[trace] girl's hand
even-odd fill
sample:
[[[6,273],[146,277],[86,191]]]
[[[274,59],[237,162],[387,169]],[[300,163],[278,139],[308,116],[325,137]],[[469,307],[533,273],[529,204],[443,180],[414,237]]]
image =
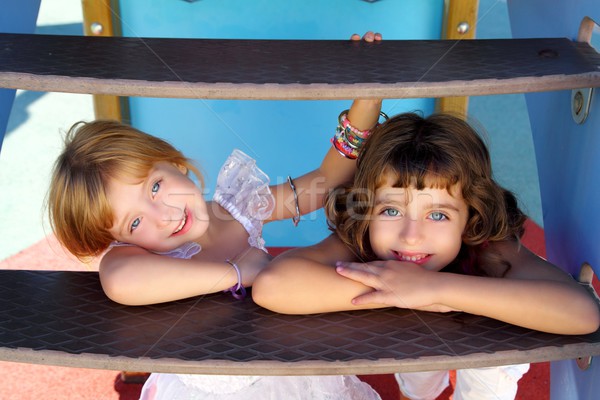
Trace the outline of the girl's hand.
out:
[[[367,42],[382,41],[382,37],[381,33],[375,33],[371,31],[367,31],[363,36],[362,39],[363,40]],[[357,41],[361,40],[361,36],[355,33],[351,36],[351,40],[356,41]]]
[[[396,261],[377,261],[369,263],[338,263],[336,270],[338,274],[373,288],[373,292],[358,296],[352,300],[352,304],[359,305],[372,303],[426,311],[442,312],[457,311],[435,302],[434,293],[435,281],[444,275],[438,272],[429,271],[413,263]]]
[[[246,287],[252,286],[256,277],[268,264],[272,258],[269,254],[255,247],[249,247],[249,248],[236,257],[234,261],[240,269],[242,280],[242,284]]]

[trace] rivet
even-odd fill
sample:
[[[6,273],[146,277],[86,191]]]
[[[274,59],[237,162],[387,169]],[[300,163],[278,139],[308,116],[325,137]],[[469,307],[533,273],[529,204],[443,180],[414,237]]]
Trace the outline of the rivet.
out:
[[[576,91],[573,98],[573,111],[576,115],[580,115],[581,112],[583,108],[583,96],[581,92],[582,91]]]
[[[102,24],[97,22],[93,22],[90,26],[90,32],[94,35],[101,35],[103,32],[103,26]]]
[[[574,120],[577,124],[583,124],[586,120],[590,111],[590,105],[592,97],[593,92],[593,88],[586,88],[582,89],[576,89],[572,90],[571,97],[571,113]]]
[[[576,363],[580,370],[584,371],[590,368],[592,361],[592,357],[590,356],[583,356],[585,357],[580,357],[576,359]]]
[[[469,31],[470,27],[469,23],[465,21],[461,22],[457,25],[457,32],[460,34],[465,34]]]

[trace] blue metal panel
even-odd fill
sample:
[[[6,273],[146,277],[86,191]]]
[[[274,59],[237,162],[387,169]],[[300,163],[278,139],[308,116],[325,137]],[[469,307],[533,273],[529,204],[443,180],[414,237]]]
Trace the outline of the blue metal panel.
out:
[[[187,156],[198,161],[205,175],[207,186],[207,196],[211,197],[219,168],[233,148],[238,148],[258,160],[258,164],[271,178],[271,182],[284,182],[287,175],[298,176],[319,165],[330,144],[340,111],[349,107],[351,101],[224,101],[130,98],[132,124],[141,129],[165,138],[184,151]],[[443,13],[443,0],[386,1],[368,2],[361,0],[291,0],[278,2],[265,0],[206,0],[195,2],[171,0],[121,0],[120,14],[124,36],[155,37],[179,37],[277,39],[348,39],[352,33],[363,33],[369,30],[382,32],[385,39],[436,39],[440,37]],[[265,229],[265,239],[269,246],[294,246],[312,244],[328,234],[322,211],[304,217],[298,228],[293,228],[291,221],[281,221],[268,224]],[[426,113],[433,112],[433,100],[387,100],[383,107],[389,114],[408,110],[422,110]],[[344,67],[344,60],[340,60],[340,68]]]
[[[40,4],[41,0],[3,0],[0,15],[0,32],[11,33],[32,33],[35,28]],[[0,89],[0,151],[6,130],[9,117],[16,91],[9,89]]]
[[[584,262],[590,262],[597,275],[600,271],[600,214],[597,209],[600,202],[600,186],[598,182],[600,171],[600,100],[597,87],[591,103],[590,115],[583,125],[576,124],[571,115],[571,91],[530,94],[526,96],[531,123],[539,175],[547,253],[548,259],[575,276]],[[586,16],[600,22],[600,4],[595,0],[559,0],[549,3],[543,0],[508,1],[513,37],[565,37],[576,39],[581,21]],[[600,397],[600,367],[595,359],[591,368],[586,371],[579,370],[574,361],[552,362],[551,375],[551,399],[596,399]]]

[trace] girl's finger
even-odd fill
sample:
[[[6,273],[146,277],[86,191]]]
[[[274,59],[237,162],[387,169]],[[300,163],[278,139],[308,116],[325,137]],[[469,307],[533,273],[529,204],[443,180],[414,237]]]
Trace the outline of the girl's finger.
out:
[[[367,41],[368,42],[372,42],[374,39],[375,34],[371,31],[367,31],[363,36],[363,40]]]
[[[379,268],[383,267],[384,262],[380,261],[376,261],[367,263],[362,263],[350,262],[338,261],[336,263],[336,267],[341,267],[347,269],[358,271],[362,271],[375,273]]]
[[[354,262],[349,264],[353,267],[369,270],[371,270],[374,268],[381,268],[385,265],[385,261],[377,260],[379,261],[372,261],[365,263],[360,263]]]
[[[383,304],[381,299],[380,298],[380,292],[376,291],[373,291],[356,297],[351,301],[353,305],[375,304]]]
[[[339,275],[377,290],[381,285],[379,276],[372,271],[366,270],[358,270],[345,267],[336,267],[336,271]]]

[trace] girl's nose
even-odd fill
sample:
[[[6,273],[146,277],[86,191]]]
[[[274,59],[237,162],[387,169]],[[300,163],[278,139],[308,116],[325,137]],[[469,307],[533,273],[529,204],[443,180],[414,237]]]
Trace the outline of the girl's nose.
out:
[[[161,228],[170,225],[174,222],[179,221],[183,218],[183,211],[177,207],[159,202],[155,202],[151,208],[151,214],[152,218],[155,222],[156,226]]]
[[[420,221],[419,220],[409,217],[404,220],[403,228],[400,233],[401,239],[405,242],[409,244],[416,244],[420,242],[422,236],[421,227]]]

